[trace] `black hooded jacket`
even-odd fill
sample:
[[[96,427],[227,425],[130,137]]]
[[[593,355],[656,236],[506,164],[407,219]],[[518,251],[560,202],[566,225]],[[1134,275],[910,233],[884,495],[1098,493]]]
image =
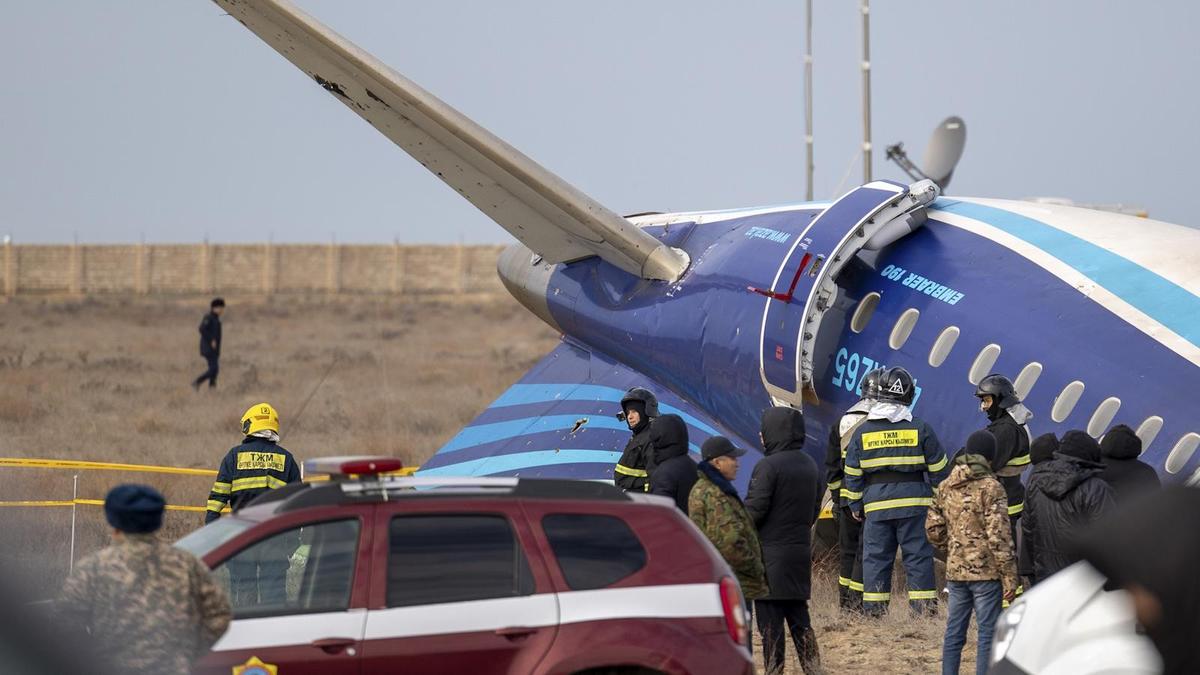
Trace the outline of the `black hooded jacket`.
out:
[[[1122,502],[1141,493],[1157,489],[1162,486],[1160,480],[1154,469],[1138,459],[1142,450],[1142,442],[1133,430],[1125,425],[1117,425],[1107,432],[1100,443],[1105,467],[1100,476],[1112,487],[1114,499],[1118,502]]]
[[[1030,463],[1030,444],[1029,435],[1024,427],[1017,422],[1007,410],[993,406],[995,417],[989,412],[990,421],[986,429],[996,440],[996,455],[992,463],[992,468],[1006,493],[1009,507],[1015,507],[1023,503],[1025,498],[1025,490],[1019,472],[1014,475],[1004,475],[1022,470]],[[1010,516],[1021,512],[1010,509]]]
[[[1145,626],[1146,633],[1162,656],[1164,673],[1169,675],[1200,673],[1200,652],[1195,645],[1200,616],[1200,539],[1193,534],[1200,530],[1200,489],[1175,486],[1134,498],[1128,505],[1100,523],[1084,537],[1081,549],[1082,556],[1111,581],[1120,587],[1139,586],[1157,599],[1161,610],[1158,620]]]
[[[686,514],[689,494],[698,477],[696,463],[688,456],[688,434],[685,422],[678,415],[668,414],[657,418],[651,423],[650,432],[653,461],[649,468],[650,493],[673,498],[680,510]]]
[[[1058,453],[1051,459],[1035,467],[1028,481],[1024,514],[1021,523],[1026,560],[1037,583],[1079,560],[1075,550],[1079,534],[1087,527],[1112,510],[1114,506],[1111,489],[1099,476],[1104,466],[1099,463],[1098,449],[1095,457],[1084,458]],[[1063,447],[1067,446],[1069,435],[1082,432],[1068,432],[1063,441]]]
[[[649,490],[649,482],[647,466],[651,450],[650,429],[652,421],[643,416],[639,425],[631,430],[633,434],[626,446],[618,463],[614,468],[614,482],[620,488],[627,491],[644,492]]]
[[[802,414],[792,408],[774,407],[764,413],[761,425],[765,455],[754,467],[745,504],[758,529],[763,549],[771,600],[807,600],[811,590],[811,531],[819,512],[824,487],[820,471],[815,461],[802,450],[805,439],[805,426]]]

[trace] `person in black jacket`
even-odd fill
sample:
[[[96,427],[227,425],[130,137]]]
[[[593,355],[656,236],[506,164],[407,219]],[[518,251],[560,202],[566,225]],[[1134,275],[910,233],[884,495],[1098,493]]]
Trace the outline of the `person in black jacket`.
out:
[[[1058,451],[1059,447],[1059,439],[1052,433],[1046,433],[1039,436],[1032,441],[1030,445],[1030,453],[1031,465],[1035,467],[1040,464],[1051,459],[1054,453]]]
[[[1114,500],[1119,503],[1123,502],[1134,496],[1160,488],[1161,482],[1156,472],[1152,467],[1138,459],[1142,451],[1142,442],[1133,429],[1126,425],[1122,424],[1112,427],[1100,440],[1101,453],[1105,467],[1100,476],[1112,487]]]
[[[805,440],[805,422],[800,411],[786,407],[773,407],[763,413],[760,436],[765,456],[754,467],[745,504],[759,531],[767,574],[769,596],[755,603],[757,623],[763,642],[765,672],[769,674],[783,673],[785,654],[783,627],[787,623],[804,672],[809,674],[821,672],[819,651],[808,608],[811,586],[811,531],[819,512],[823,489],[821,474],[815,461],[802,450]]]
[[[1052,459],[1037,466],[1029,478],[1026,495],[1026,508],[1021,526],[1028,558],[1032,568],[1035,583],[1040,583],[1050,576],[1079,560],[1075,547],[1079,533],[1113,509],[1112,489],[1100,476],[1103,468],[1099,443],[1084,431],[1068,431],[1061,440],[1059,449]]]
[[[249,407],[241,421],[242,443],[229,451],[222,460],[207,502],[206,524],[217,520],[226,507],[235,512],[251,503],[255,498],[267,492],[301,480],[300,468],[292,454],[279,445],[279,418],[273,407],[266,402]],[[231,579],[230,596],[234,607],[260,607],[283,608],[285,601],[285,585],[290,556],[300,544],[298,540],[276,537],[254,547],[249,554],[243,554],[227,563]]]
[[[653,419],[659,416],[658,402],[653,393],[641,387],[635,387],[628,390],[621,400],[622,413],[618,414],[618,419],[626,423],[633,434],[614,469],[614,483],[624,491],[645,492],[649,490],[647,463],[650,446],[650,426]]]
[[[976,389],[975,396],[980,399],[980,408],[990,421],[986,428],[996,440],[997,452],[991,466],[997,478],[1006,491],[1013,541],[1017,541],[1017,525],[1024,508],[1025,489],[1020,476],[1030,465],[1030,436],[1026,424],[1033,415],[1022,403],[1012,382],[1004,375],[992,374],[982,379]]]
[[[650,438],[652,449],[653,461],[649,469],[650,494],[672,497],[678,507],[684,514],[688,513],[688,499],[690,492],[698,477],[696,464],[688,454],[688,433],[686,424],[680,416],[671,414],[658,417],[652,423],[650,429]]]
[[[219,360],[222,334],[220,317],[224,310],[225,304],[224,300],[219,297],[212,300],[210,304],[210,312],[203,317],[199,327],[200,339],[200,354],[207,362],[207,370],[193,381],[193,388],[198,390],[203,382],[208,381],[210,389],[215,387],[219,370]]]
[[[1175,486],[1140,496],[1101,522],[1085,535],[1081,548],[1083,558],[1114,584],[1126,590],[1132,598],[1138,622],[1162,657],[1162,672],[1172,675],[1200,673],[1200,652],[1195,645],[1200,618],[1200,538],[1193,535],[1200,530],[1200,490],[1190,487]]]

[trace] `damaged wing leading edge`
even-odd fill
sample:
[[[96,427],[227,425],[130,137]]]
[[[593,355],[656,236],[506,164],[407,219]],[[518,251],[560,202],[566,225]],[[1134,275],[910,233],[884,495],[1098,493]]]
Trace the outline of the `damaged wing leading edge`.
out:
[[[679,278],[689,265],[686,253],[662,243],[559,178],[511,146],[285,0],[213,0],[255,34],[536,253],[549,263],[566,262],[595,255],[630,273],[644,278],[673,281]]]

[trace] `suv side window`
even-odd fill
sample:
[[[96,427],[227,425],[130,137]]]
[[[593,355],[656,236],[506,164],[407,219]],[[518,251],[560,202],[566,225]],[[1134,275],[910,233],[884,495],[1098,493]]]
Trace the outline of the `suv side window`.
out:
[[[636,535],[622,519],[607,515],[563,514],[549,514],[542,519],[542,526],[568,586],[575,591],[604,588],[638,571],[646,564],[647,554]]]
[[[408,515],[392,518],[389,528],[389,545],[387,606],[396,607],[522,596],[534,593],[534,581],[524,553],[507,518],[500,515]]]
[[[214,572],[219,582],[223,584],[230,598],[235,618],[244,618],[345,610],[349,606],[360,528],[359,520],[354,519],[313,524],[281,532],[252,544],[221,564]]]

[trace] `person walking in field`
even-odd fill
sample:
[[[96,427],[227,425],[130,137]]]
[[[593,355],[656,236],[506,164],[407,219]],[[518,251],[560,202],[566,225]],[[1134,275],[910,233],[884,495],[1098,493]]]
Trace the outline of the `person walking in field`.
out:
[[[207,567],[195,556],[158,539],[155,533],[161,526],[165,507],[163,496],[149,486],[121,485],[109,491],[104,506],[106,519],[113,529],[111,545],[81,560],[68,580],[55,607],[56,623],[65,636],[83,641],[88,655],[97,661],[98,671],[120,673],[186,673],[224,633],[232,620],[229,601]],[[64,641],[64,647],[74,649],[79,643]]]
[[[207,381],[210,388],[215,388],[219,369],[219,362],[222,334],[222,330],[220,317],[225,307],[225,301],[219,297],[213,299],[210,304],[210,311],[203,317],[199,327],[200,339],[200,354],[207,362],[207,370],[193,381],[193,388],[198,391],[203,382]]]
[[[207,502],[206,524],[217,520],[226,507],[236,512],[262,494],[301,480],[300,469],[293,455],[279,444],[279,416],[270,404],[264,402],[250,407],[241,418],[241,431],[244,436],[243,442],[229,451],[221,462]],[[289,542],[281,541],[278,547],[263,551],[260,559],[230,561],[231,593],[234,607],[249,607],[262,605],[282,606],[284,602],[286,576],[290,556],[296,549],[282,550]]]
[[[928,539],[934,547],[946,552],[946,578],[949,591],[949,613],[943,646],[942,675],[958,673],[970,618],[973,610],[978,628],[976,674],[987,673],[995,624],[1004,601],[1012,602],[1018,585],[1017,570],[1010,525],[1007,491],[996,478],[992,467],[997,453],[996,440],[989,431],[980,430],[969,436],[964,452],[956,458],[950,476],[942,481],[926,516],[925,528]]]

